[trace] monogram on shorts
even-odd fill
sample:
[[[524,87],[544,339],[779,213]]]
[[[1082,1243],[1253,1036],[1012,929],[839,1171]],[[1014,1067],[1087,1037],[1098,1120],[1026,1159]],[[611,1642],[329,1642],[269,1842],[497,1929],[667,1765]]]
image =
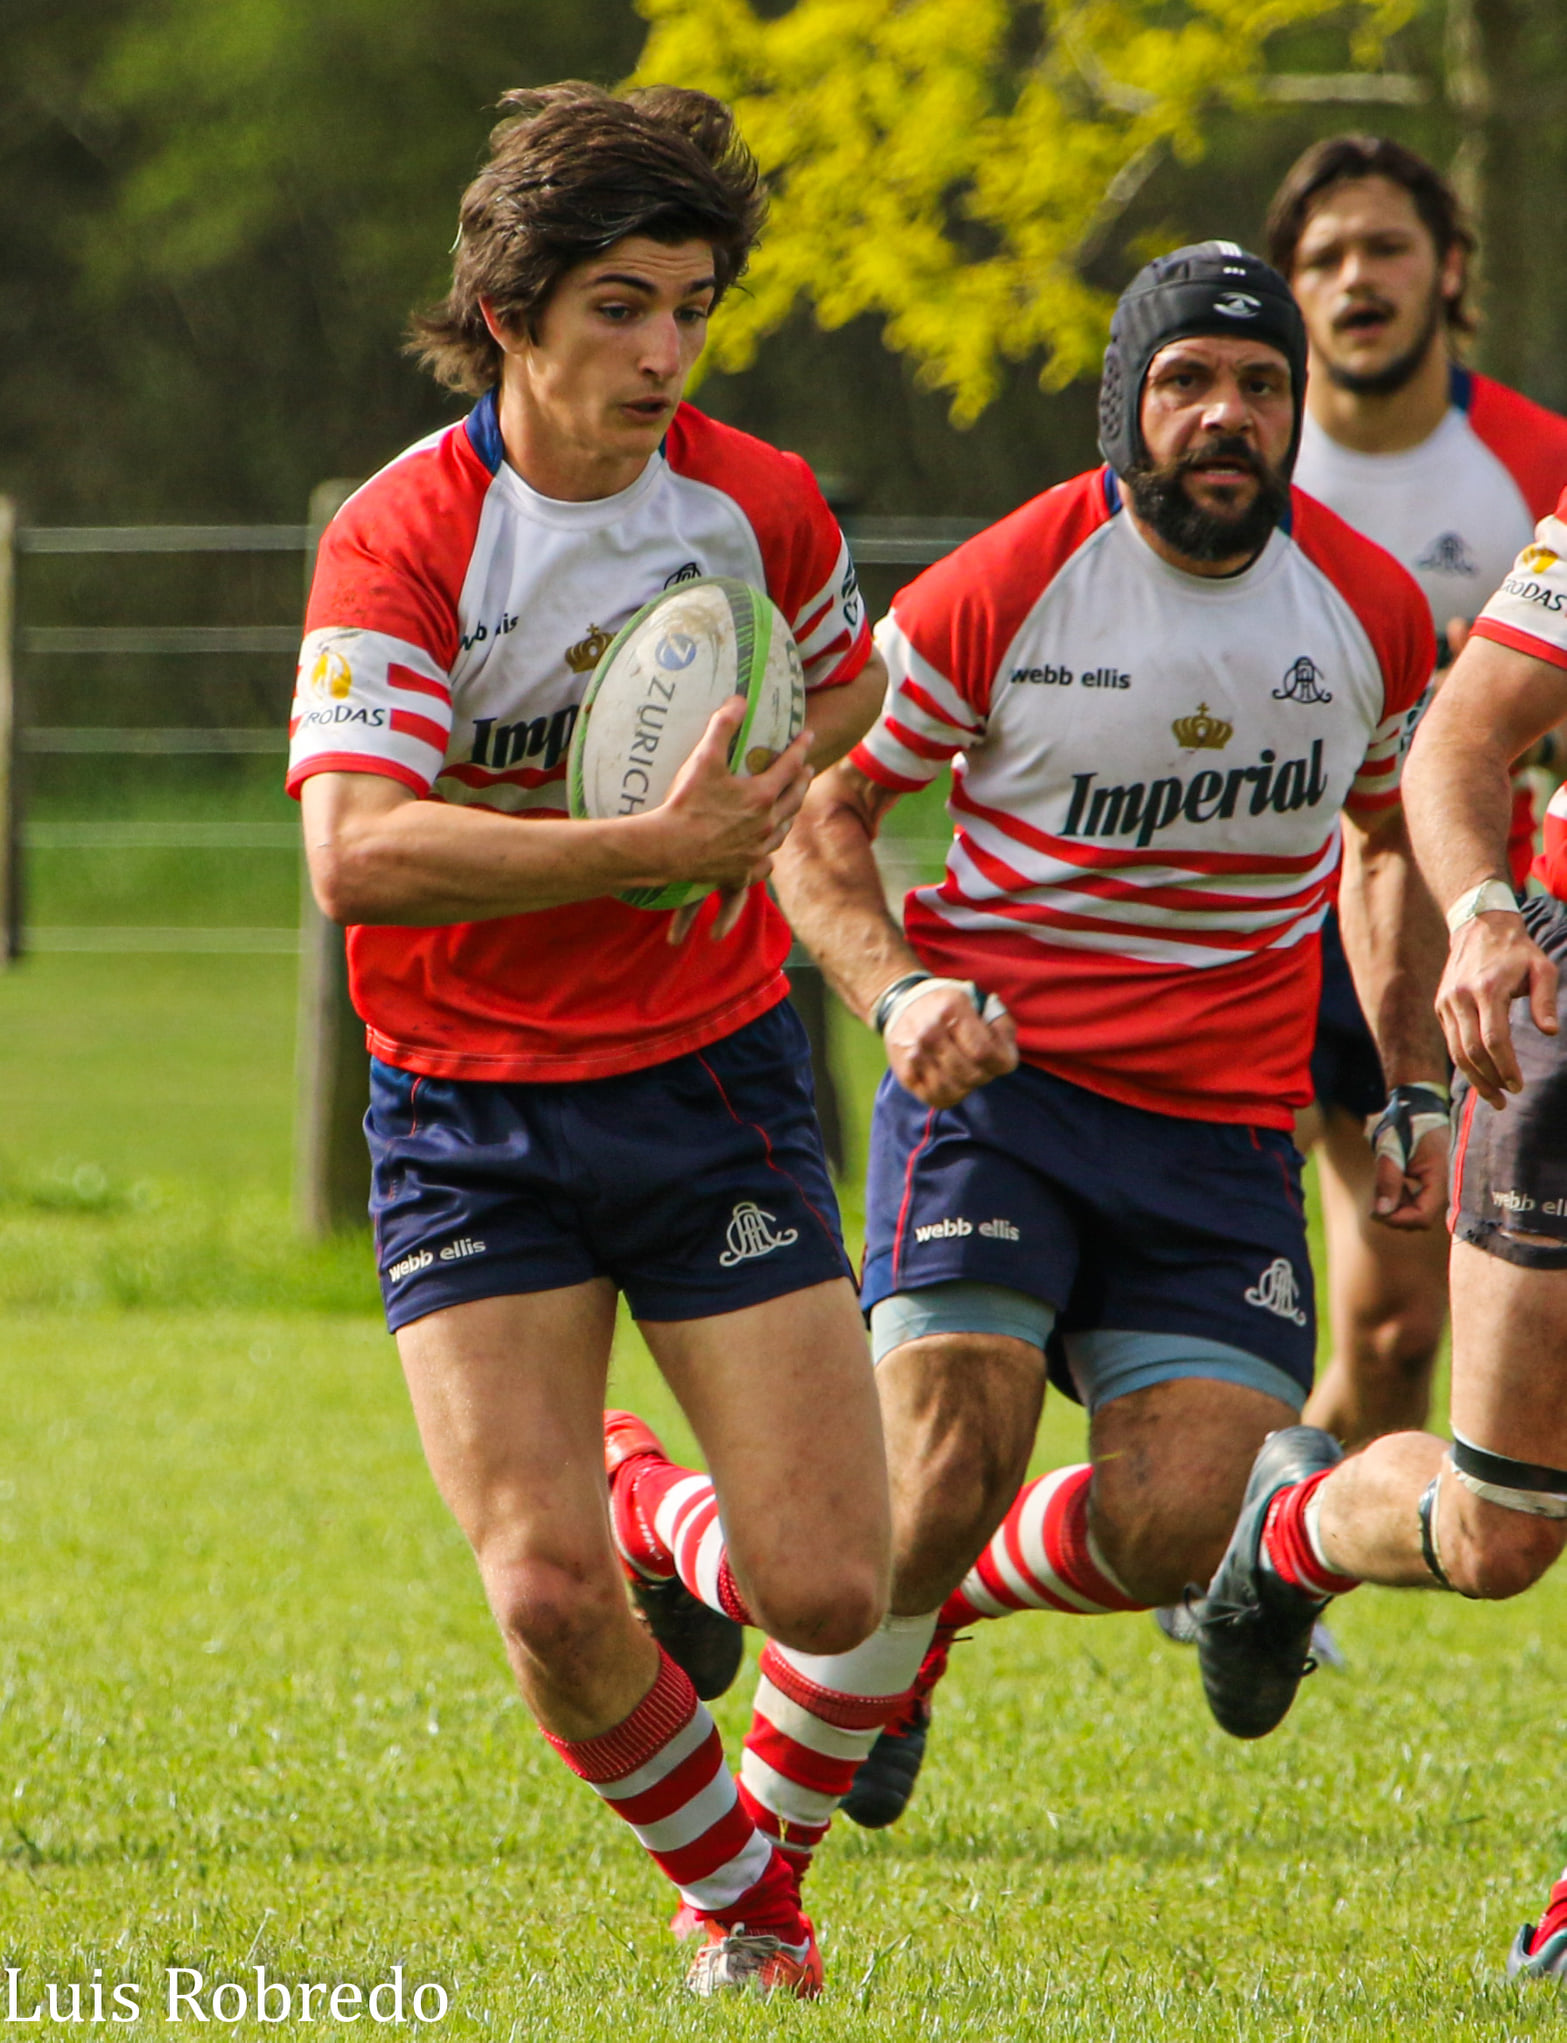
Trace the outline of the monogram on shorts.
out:
[[[1294,1268],[1287,1258],[1278,1257],[1263,1271],[1256,1284],[1242,1294],[1248,1304],[1271,1312],[1300,1326],[1307,1324],[1307,1316],[1298,1301],[1297,1283]]]
[[[731,1268],[746,1260],[755,1259],[791,1245],[798,1239],[798,1230],[792,1227],[775,1233],[776,1216],[762,1209],[753,1201],[742,1201],[736,1205],[726,1232],[727,1249],[718,1257],[722,1267]]]

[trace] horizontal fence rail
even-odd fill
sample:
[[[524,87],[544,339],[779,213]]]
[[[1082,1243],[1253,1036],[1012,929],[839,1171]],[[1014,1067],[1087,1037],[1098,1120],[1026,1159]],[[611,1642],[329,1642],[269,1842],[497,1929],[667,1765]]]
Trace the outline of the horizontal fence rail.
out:
[[[216,552],[305,552],[311,539],[309,527],[298,525],[212,526],[21,527],[15,538],[17,552],[33,555],[164,554]],[[842,522],[856,559],[867,564],[924,565],[939,559],[987,526],[985,520],[846,516]]]
[[[159,626],[23,627],[18,634],[18,648],[21,653],[47,656],[128,654],[143,655],[236,654],[283,654],[292,658],[299,649],[300,633],[296,626]]]
[[[297,926],[248,928],[238,927],[207,928],[176,926],[115,925],[99,927],[72,925],[32,925],[27,931],[28,949],[39,953],[68,954],[268,955],[299,956],[302,938]]]
[[[883,519],[845,520],[844,530],[857,565],[923,566],[933,564],[986,528],[986,521],[959,521],[915,518],[907,519],[887,518]]]
[[[201,849],[297,849],[301,840],[298,823],[262,821],[122,821],[53,821],[24,823],[20,837],[25,848],[46,850]]]
[[[289,748],[286,728],[279,727],[207,727],[142,726],[132,727],[65,726],[24,728],[19,735],[20,750],[37,753],[170,755],[216,753],[285,754]]]
[[[22,527],[15,536],[18,552],[39,555],[140,554],[214,552],[304,552],[309,542],[309,528],[301,525],[209,526],[158,525],[146,526],[80,527]]]

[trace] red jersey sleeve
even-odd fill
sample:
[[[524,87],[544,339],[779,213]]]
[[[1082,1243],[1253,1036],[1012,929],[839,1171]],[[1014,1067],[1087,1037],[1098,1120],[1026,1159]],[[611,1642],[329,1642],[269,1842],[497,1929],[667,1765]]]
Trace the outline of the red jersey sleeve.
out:
[[[420,795],[427,793],[443,763],[452,721],[449,674],[458,652],[458,601],[489,477],[460,425],[415,449],[372,479],[341,508],[322,537],[312,584],[291,712],[287,791],[296,796],[305,779],[321,771],[355,771],[390,776]]]
[[[807,463],[682,404],[671,427],[664,451],[673,471],[721,491],[737,504],[755,535],[762,556],[767,592],[789,623],[799,649],[808,690],[845,684],[861,672],[872,650],[868,623],[849,546]]]
[[[1472,430],[1509,471],[1525,500],[1530,516],[1537,521],[1551,513],[1567,483],[1567,420],[1507,386],[1473,372],[1467,372],[1469,381],[1468,419]]]
[[[959,547],[899,593],[875,637],[889,669],[889,690],[881,718],[850,755],[853,764],[875,782],[902,793],[931,782],[959,751],[983,738],[993,689],[1007,651],[1029,613],[1060,568],[1110,517],[1105,470],[1096,470],[1055,487]]]
[[[1436,650],[1429,606],[1417,582],[1395,558],[1314,499],[1297,490],[1292,493],[1292,537],[1347,601],[1370,640],[1383,680],[1382,711],[1343,806],[1357,822],[1372,823],[1397,806],[1404,757],[1428,698]]]

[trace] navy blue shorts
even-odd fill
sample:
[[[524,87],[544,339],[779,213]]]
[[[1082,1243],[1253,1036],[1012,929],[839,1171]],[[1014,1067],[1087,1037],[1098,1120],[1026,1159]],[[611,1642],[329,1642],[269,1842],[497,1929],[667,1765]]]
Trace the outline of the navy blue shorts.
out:
[[[372,1061],[370,1105],[365,1124],[372,1158],[371,1212],[387,1322],[392,1330],[445,1307],[482,1298],[544,1291],[609,1276],[640,1320],[679,1321],[727,1313],[839,1277],[852,1277],[817,1124],[806,1035],[791,1007],[783,1001],[763,1016],[704,1049],[629,1074],[572,1083],[514,1084],[436,1079]]]
[[[1300,1180],[1301,1160],[1289,1136],[1276,1130],[1176,1118],[1121,1104],[1025,1064],[948,1109],[928,1109],[887,1075],[879,1089],[872,1123],[862,1304],[942,1283],[965,1280],[1007,1287],[1057,1308],[1062,1335],[1103,1331],[1189,1336],[1257,1357],[1309,1390],[1315,1357],[1314,1297]]]
[[[1322,985],[1310,1069],[1315,1098],[1324,1112],[1337,1106],[1360,1120],[1382,1111],[1388,1091],[1376,1044],[1361,1008],[1342,943],[1336,911],[1331,911],[1322,931]]]

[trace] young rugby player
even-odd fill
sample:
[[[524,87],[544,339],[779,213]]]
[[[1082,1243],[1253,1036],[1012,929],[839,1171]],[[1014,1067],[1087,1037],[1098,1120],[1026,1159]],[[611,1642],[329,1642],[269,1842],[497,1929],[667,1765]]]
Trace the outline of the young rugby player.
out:
[[[821,1962],[788,1865],[739,1804],[712,1721],[687,1676],[632,1618],[607,1519],[600,1421],[618,1291],[624,1294],[703,1445],[724,1502],[735,1589],[809,1669],[873,1634],[886,1606],[886,1475],[869,1360],[816,1127],[804,1034],[785,1000],[786,926],[761,886],[810,776],[863,732],[884,694],[844,541],[805,466],[681,404],[713,308],[743,268],[763,212],[756,169],[722,105],[693,91],[607,92],[572,84],[508,95],[487,163],[464,195],[450,296],[416,327],[424,359],[442,381],[479,397],[467,418],[404,453],[348,501],[323,538],[299,670],[288,787],[301,798],[312,879],[324,912],[347,925],[351,984],[371,1045],[372,1207],[382,1288],[432,1473],[471,1544],[521,1692],[562,1760],[631,1824],[704,1930],[692,1989],[820,1990]],[[744,705],[721,708],[663,807],[594,823],[565,817],[566,744],[594,662],[620,624],[659,591],[699,574],[735,575],[767,589],[797,636],[810,690],[809,730],[757,778],[732,778],[725,757]],[[693,920],[624,906],[617,891],[683,877],[718,888]]]
[[[1304,316],[1310,345],[1307,405],[1295,482],[1403,561],[1431,605],[1441,664],[1567,484],[1567,421],[1459,363],[1454,350],[1475,324],[1465,302],[1471,239],[1452,188],[1426,161],[1391,140],[1349,134],[1315,143],[1289,171],[1273,201],[1268,224],[1269,258],[1289,279]],[[1324,934],[1324,985],[1312,1066],[1316,1098],[1296,1138],[1321,1141],[1319,1174],[1328,1244],[1333,1357],[1307,1405],[1306,1416],[1352,1447],[1385,1431],[1423,1425],[1447,1306],[1445,1232],[1391,1232],[1372,1217],[1373,1157],[1363,1129],[1386,1095],[1383,1077],[1331,916]],[[1513,879],[1522,886],[1534,848],[1533,789],[1519,778],[1508,854]]]
[[[882,1725],[889,1726],[854,1787],[860,1820],[889,1822],[907,1802],[924,1743],[928,1696],[956,1627],[1029,1607],[1090,1613],[1145,1608],[1175,1598],[1224,1547],[1257,1446],[1298,1412],[1312,1381],[1315,1323],[1292,1120],[1307,1100],[1320,932],[1339,864],[1342,808],[1350,951],[1394,1088],[1382,1174],[1392,1225],[1429,1226],[1441,1205],[1446,1151],[1442,1045],[1431,1013],[1441,929],[1407,856],[1397,792],[1403,749],[1431,670],[1430,622],[1420,591],[1390,557],[1289,485],[1302,419],[1307,342],[1284,279],[1231,244],[1215,241],[1158,260],[1138,275],[1117,307],[1099,403],[1106,466],[1048,491],[929,571],[899,596],[877,636],[893,678],[884,714],[865,741],[812,790],[778,873],[787,911],[847,1003],[885,1034],[890,1065],[873,1118],[864,1282],[893,1481],[895,1621],[811,1692],[787,1652],[770,1644],[741,1774],[747,1805],[803,1865]],[[647,1571],[678,1570],[699,1595],[718,1534],[689,1530],[704,1488],[646,1448],[617,1472],[612,1502],[623,1551]],[[955,837],[943,882],[910,894],[901,929],[886,913],[871,844],[889,808],[951,765]],[[1091,1460],[1024,1486],[1055,1333],[1090,1422]],[[1311,1468],[1338,1455],[1313,1432]]]
[[[1521,1593],[1550,1567],[1567,1537],[1567,1249],[1567,1035],[1562,1028],[1567,922],[1567,796],[1559,789],[1545,816],[1545,850],[1533,869],[1551,893],[1518,906],[1508,863],[1511,763],[1567,712],[1567,495],[1490,599],[1418,737],[1406,779],[1415,849],[1452,931],[1438,1011],[1458,1071],[1451,1204],[1453,1353],[1450,1442],[1414,1431],[1384,1436],[1326,1475],[1291,1480],[1324,1438],[1303,1427],[1275,1437],[1259,1455],[1236,1532],[1206,1599],[1201,1649],[1215,1713],[1226,1728],[1257,1736],[1286,1714],[1302,1671],[1291,1643],[1323,1600],[1364,1580],[1500,1600]],[[1508,1958],[1509,1973],[1567,1972],[1567,1875],[1539,1925],[1522,1929]]]

